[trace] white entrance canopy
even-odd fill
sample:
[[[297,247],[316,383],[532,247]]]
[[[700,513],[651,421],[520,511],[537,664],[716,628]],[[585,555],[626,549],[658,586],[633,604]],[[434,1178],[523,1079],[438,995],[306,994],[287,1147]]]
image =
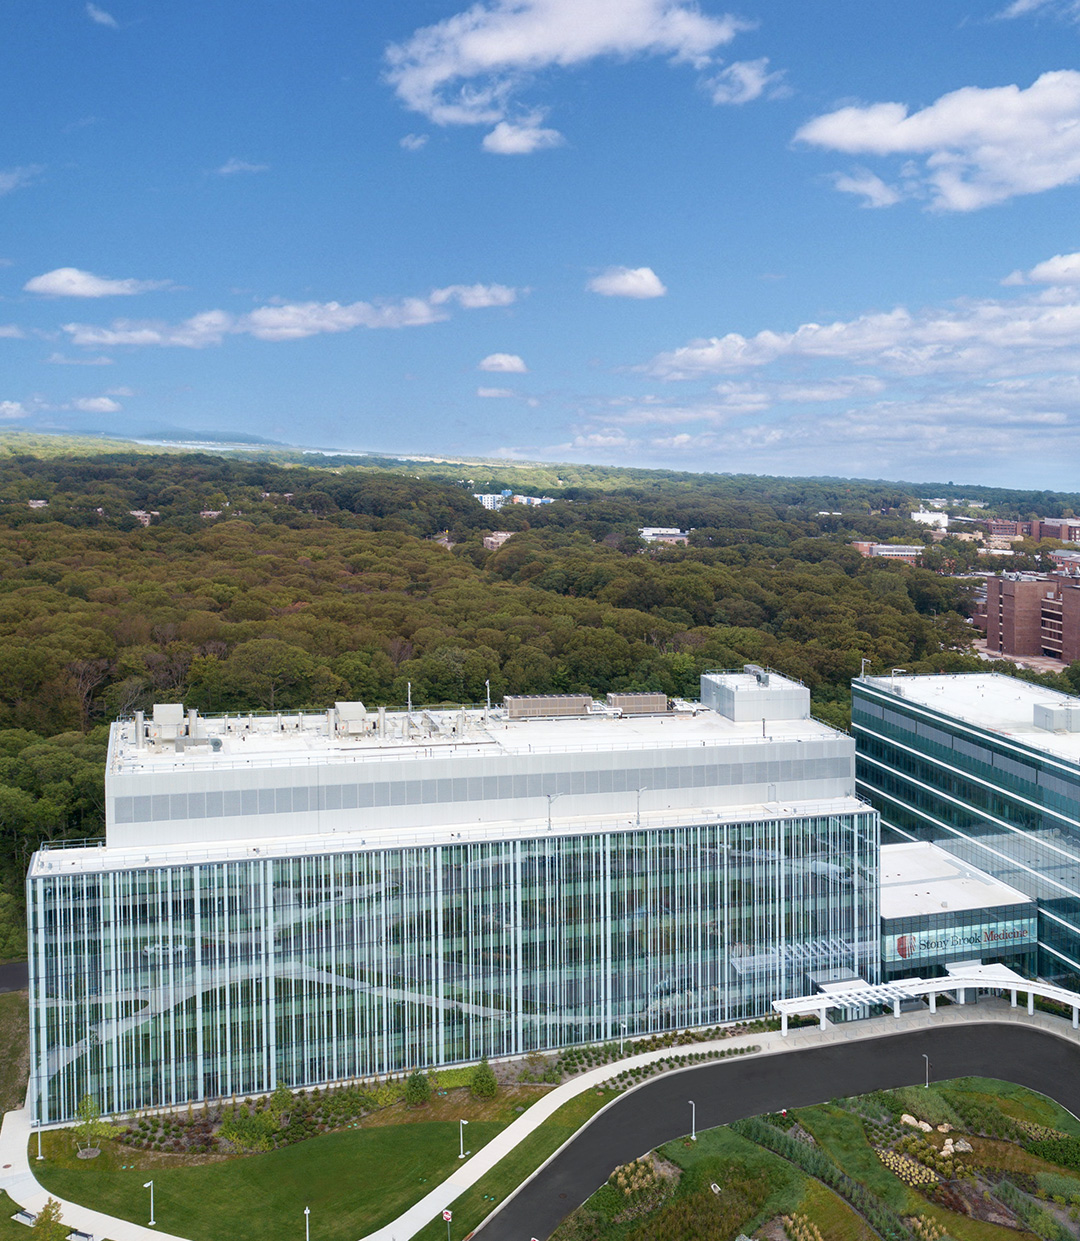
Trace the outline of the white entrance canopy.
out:
[[[847,983],[835,983],[815,994],[772,1001],[772,1009],[780,1014],[782,1033],[788,1035],[788,1018],[793,1015],[817,1015],[822,1029],[828,1025],[827,1015],[828,1009],[839,1009],[849,1013],[864,1012],[870,1008],[892,1005],[894,1017],[899,1018],[901,1001],[928,999],[930,1011],[936,1013],[937,997],[944,994],[954,1003],[965,1004],[967,990],[1009,991],[1012,1006],[1017,1007],[1017,992],[1027,993],[1028,1013],[1033,1013],[1036,995],[1072,1009],[1073,1028],[1080,1028],[1080,993],[1035,980],[1026,979],[1006,966],[999,964],[984,965],[977,962],[964,962],[947,967],[947,977],[899,979],[876,985],[857,980]]]

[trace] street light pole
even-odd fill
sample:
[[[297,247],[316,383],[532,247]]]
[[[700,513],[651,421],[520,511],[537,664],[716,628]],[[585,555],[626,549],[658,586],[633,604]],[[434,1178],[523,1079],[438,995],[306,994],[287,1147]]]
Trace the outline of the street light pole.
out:
[[[463,1119],[459,1121],[459,1146],[460,1148],[459,1159],[464,1159],[465,1157],[464,1141],[463,1137],[464,1127],[469,1123],[468,1120]]]
[[[306,1206],[304,1210],[305,1220],[305,1241],[310,1241],[310,1208]]]
[[[929,1087],[930,1064],[928,1055],[923,1052],[923,1057],[926,1065],[925,1089]]]
[[[697,1141],[696,1128],[696,1106],[694,1101],[688,1101],[692,1111],[692,1122],[691,1141]]]
[[[144,1188],[149,1188],[150,1192],[150,1213],[149,1226],[155,1226],[154,1197],[154,1182],[152,1180],[144,1184]]]
[[[646,791],[650,791],[649,787],[643,787],[636,790],[637,799],[636,818],[636,826],[640,826],[640,810],[641,794]]]
[[[553,801],[564,795],[561,793],[549,793],[545,795],[548,801],[548,831],[552,831],[552,814],[551,810]]]

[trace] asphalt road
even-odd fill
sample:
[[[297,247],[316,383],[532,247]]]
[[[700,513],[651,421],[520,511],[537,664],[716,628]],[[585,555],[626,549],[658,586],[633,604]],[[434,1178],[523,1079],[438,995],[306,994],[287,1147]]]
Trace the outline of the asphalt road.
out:
[[[480,1241],[525,1241],[548,1238],[562,1219],[604,1183],[614,1168],[690,1131],[690,1098],[695,1102],[699,1131],[744,1117],[902,1085],[923,1084],[925,1071],[924,1052],[931,1058],[931,1078],[941,1080],[968,1075],[995,1077],[1015,1082],[1051,1096],[1073,1112],[1080,1114],[1080,1047],[1035,1029],[1013,1026],[979,1025],[935,1029],[761,1057],[733,1058],[662,1077],[630,1093],[602,1114],[504,1209],[478,1230]]]

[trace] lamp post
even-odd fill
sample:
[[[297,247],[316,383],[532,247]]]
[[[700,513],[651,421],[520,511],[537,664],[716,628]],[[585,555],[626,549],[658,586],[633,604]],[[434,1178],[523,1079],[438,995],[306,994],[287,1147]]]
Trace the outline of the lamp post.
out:
[[[692,1111],[692,1122],[691,1141],[697,1141],[696,1128],[696,1106],[694,1101],[688,1101]]]
[[[561,793],[549,793],[544,795],[547,797],[548,805],[547,824],[549,833],[552,829],[552,812],[551,810],[553,801],[564,795]]]
[[[640,826],[640,814],[641,794],[646,791],[651,791],[647,786],[636,789],[637,804],[636,802],[636,826]]]
[[[144,1183],[144,1188],[150,1189],[150,1213],[149,1226],[155,1226],[154,1197],[154,1183],[152,1179],[151,1181]]]
[[[459,1159],[464,1159],[466,1154],[464,1146],[464,1140],[463,1136],[464,1128],[469,1122],[462,1118],[459,1122]]]
[[[304,1210],[305,1220],[305,1241],[310,1241],[310,1208],[306,1206]]]
[[[37,1130],[37,1160],[43,1160],[44,1158],[42,1151],[41,1136],[41,1124],[40,1119],[35,1122]]]
[[[925,1089],[929,1087],[930,1064],[928,1055],[923,1052],[923,1056],[925,1063],[926,1074],[925,1079]]]
[[[627,1023],[621,1023],[620,1048],[620,1059],[623,1055],[624,1045],[624,1041],[627,1030]]]

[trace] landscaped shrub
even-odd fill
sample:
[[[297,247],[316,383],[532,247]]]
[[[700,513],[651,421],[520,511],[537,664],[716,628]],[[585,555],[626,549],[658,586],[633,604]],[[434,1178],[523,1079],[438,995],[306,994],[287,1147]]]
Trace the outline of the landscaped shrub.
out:
[[[1080,1170],[1080,1138],[1068,1136],[1031,1140],[1022,1143],[1028,1151],[1058,1166]]]
[[[404,1095],[405,1102],[410,1106],[421,1106],[429,1102],[431,1095],[431,1084],[427,1074],[420,1070],[414,1070],[406,1080]]]
[[[998,1186],[997,1195],[1003,1203],[1015,1212],[1027,1228],[1045,1241],[1074,1241],[1072,1233],[1061,1225],[1050,1212],[1034,1203],[1017,1189],[1009,1180],[1003,1180]]]

